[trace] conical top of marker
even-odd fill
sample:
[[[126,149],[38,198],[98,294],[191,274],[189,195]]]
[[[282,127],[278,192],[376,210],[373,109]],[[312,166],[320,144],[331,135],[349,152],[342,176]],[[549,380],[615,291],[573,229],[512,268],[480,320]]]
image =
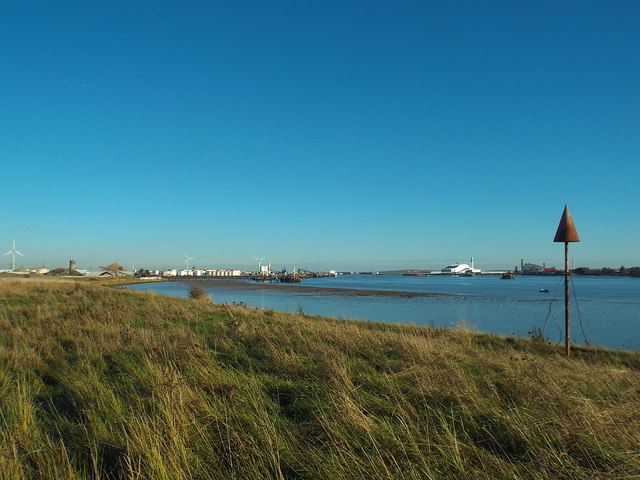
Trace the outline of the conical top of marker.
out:
[[[571,216],[568,208],[565,204],[565,207],[559,224],[555,235],[554,242],[580,242],[580,240],[576,230]]]

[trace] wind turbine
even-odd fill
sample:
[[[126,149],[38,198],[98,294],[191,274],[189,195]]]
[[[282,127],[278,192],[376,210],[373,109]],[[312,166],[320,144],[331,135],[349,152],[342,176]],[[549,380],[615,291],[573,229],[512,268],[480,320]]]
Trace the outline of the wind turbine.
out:
[[[188,253],[184,253],[185,257],[185,261],[183,262],[187,265],[186,266],[187,271],[189,268],[189,260],[195,260],[195,258],[190,257],[186,254]]]
[[[266,257],[259,258],[255,257],[253,257],[258,263],[258,273],[260,273],[261,269],[261,261],[265,259]]]
[[[9,251],[2,255],[7,255],[11,254],[12,256],[12,271],[15,270],[15,255],[16,253],[21,256],[25,256],[24,255],[15,249],[15,240],[13,240],[13,243],[12,250]]]

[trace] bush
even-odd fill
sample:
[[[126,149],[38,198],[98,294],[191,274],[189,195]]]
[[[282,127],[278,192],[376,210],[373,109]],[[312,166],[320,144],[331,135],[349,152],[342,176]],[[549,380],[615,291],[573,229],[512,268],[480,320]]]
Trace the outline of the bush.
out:
[[[188,293],[188,297],[195,300],[206,300],[208,301],[212,300],[210,298],[202,287],[197,285],[193,285],[189,288]]]

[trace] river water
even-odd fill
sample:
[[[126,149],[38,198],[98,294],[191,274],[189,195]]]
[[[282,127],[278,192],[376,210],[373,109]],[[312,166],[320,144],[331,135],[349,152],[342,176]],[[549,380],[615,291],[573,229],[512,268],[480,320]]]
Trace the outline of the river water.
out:
[[[303,311],[308,314],[396,323],[450,327],[463,322],[471,329],[483,332],[526,337],[534,327],[542,328],[548,340],[555,342],[563,342],[564,318],[564,290],[562,277],[528,276],[518,277],[514,280],[503,280],[496,276],[456,277],[448,276],[415,277],[395,275],[344,275],[337,277],[302,280],[301,286],[319,288],[315,292],[308,289],[260,287],[247,288],[239,282],[225,282],[224,287],[216,286],[216,282],[197,281],[217,303],[243,302],[248,306],[288,312]],[[571,309],[572,343],[640,351],[640,279],[625,277],[598,277],[572,276]],[[191,283],[179,281],[132,285],[125,287],[136,291],[153,291],[161,294],[185,297]],[[327,294],[322,292],[321,288],[331,288],[434,293],[439,295],[413,297],[409,298],[382,295],[362,296]],[[542,293],[539,289],[548,289],[549,293]]]

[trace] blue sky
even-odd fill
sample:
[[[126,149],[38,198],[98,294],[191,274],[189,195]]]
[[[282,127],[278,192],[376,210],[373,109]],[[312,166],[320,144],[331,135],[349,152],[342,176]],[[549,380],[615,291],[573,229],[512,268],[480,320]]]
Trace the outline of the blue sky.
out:
[[[571,246],[576,265],[599,266],[639,265],[640,145],[640,3],[633,1],[495,2],[276,1],[192,2],[20,2],[4,7],[0,23],[0,200],[0,248],[9,251],[13,238],[24,255],[18,265],[60,267],[73,256],[84,269],[113,262],[162,267],[179,266],[186,251],[200,266],[253,267],[253,256],[265,256],[275,266],[350,269],[436,268],[474,256],[479,268],[507,268],[525,261],[562,265],[562,247],[551,241],[566,202],[583,242]]]

